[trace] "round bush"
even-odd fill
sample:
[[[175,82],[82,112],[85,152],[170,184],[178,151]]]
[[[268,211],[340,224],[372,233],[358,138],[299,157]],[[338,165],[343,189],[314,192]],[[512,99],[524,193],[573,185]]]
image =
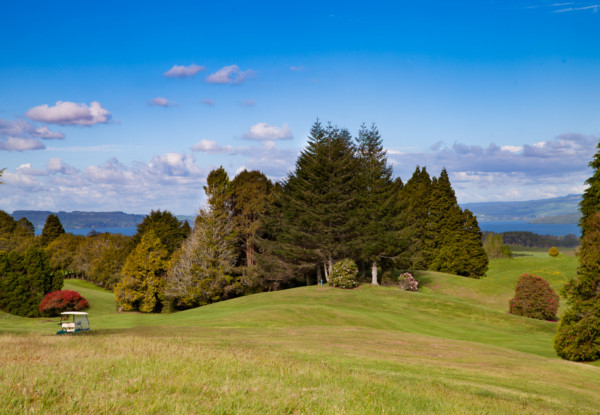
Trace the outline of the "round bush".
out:
[[[538,276],[527,274],[523,274],[518,280],[515,291],[515,297],[510,300],[509,305],[509,313],[516,315],[545,320],[556,320],[556,315],[559,305],[559,297],[546,280]]]
[[[47,294],[42,301],[39,307],[39,310],[42,316],[52,317],[53,316],[59,316],[61,312],[68,311],[80,311],[89,308],[89,304],[87,300],[77,292],[66,290],[60,290]]]
[[[347,259],[339,261],[333,265],[331,273],[329,277],[329,282],[331,286],[347,289],[355,288],[358,284],[357,277],[358,271],[357,267],[353,260]]]
[[[549,255],[553,257],[557,257],[559,255],[559,251],[558,248],[554,247],[551,247],[548,252]]]
[[[402,290],[407,291],[411,291],[416,292],[418,289],[418,283],[410,273],[406,272],[407,273],[400,274],[398,278],[398,284]]]
[[[554,347],[558,355],[565,359],[576,361],[592,361],[600,359],[600,305],[596,302],[589,302],[575,305],[564,314],[561,318],[554,341]]]

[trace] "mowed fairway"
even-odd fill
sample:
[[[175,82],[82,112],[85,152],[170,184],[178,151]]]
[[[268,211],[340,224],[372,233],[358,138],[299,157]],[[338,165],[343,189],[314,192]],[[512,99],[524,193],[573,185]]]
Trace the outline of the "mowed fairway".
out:
[[[424,283],[419,293],[402,292],[394,288],[364,286],[350,291],[315,286],[254,295],[174,314],[148,315],[115,312],[112,294],[81,281],[67,281],[65,288],[77,290],[89,300],[92,331],[84,336],[55,336],[57,319],[24,319],[0,314],[0,413],[399,413],[498,414],[599,413],[600,369],[599,365],[567,362],[556,357],[551,343],[557,324],[512,316],[506,311],[520,273],[536,273],[550,280],[555,290],[576,273],[576,261],[574,257],[538,255],[493,261],[487,278],[476,280],[430,272],[420,275]]]

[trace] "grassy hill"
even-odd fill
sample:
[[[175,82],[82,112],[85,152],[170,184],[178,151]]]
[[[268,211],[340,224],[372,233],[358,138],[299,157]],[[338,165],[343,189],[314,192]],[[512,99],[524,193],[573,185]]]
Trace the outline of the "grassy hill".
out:
[[[600,366],[562,361],[556,357],[551,344],[557,324],[507,315],[508,303],[519,275],[526,272],[545,276],[556,289],[575,274],[576,259],[562,254],[557,258],[536,254],[511,260],[492,261],[489,276],[479,281],[430,271],[418,275],[422,282],[419,293],[402,292],[394,288],[365,286],[349,291],[317,286],[253,295],[179,313],[154,315],[115,312],[112,294],[81,281],[66,281],[66,288],[78,290],[91,302],[90,316],[93,332],[79,336],[54,336],[55,323],[0,315],[0,347],[3,351],[0,381],[7,386],[0,391],[0,405],[9,412],[39,411],[43,412],[224,413],[564,413],[598,413],[597,392],[600,387]]]

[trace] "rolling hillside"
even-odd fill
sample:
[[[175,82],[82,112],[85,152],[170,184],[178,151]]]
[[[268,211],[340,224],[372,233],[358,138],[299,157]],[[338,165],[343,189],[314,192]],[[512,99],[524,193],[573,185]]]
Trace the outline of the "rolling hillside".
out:
[[[563,361],[555,356],[551,343],[557,324],[507,315],[507,304],[519,275],[527,271],[546,277],[556,289],[575,274],[576,258],[563,255],[556,258],[538,254],[511,260],[493,261],[488,277],[478,280],[431,272],[420,273],[421,288],[418,293],[402,292],[395,288],[363,286],[350,291],[314,286],[248,296],[174,314],[145,315],[137,313],[116,313],[111,293],[81,281],[66,281],[66,288],[79,290],[90,302],[90,319],[93,330],[88,336],[54,336],[55,322],[14,318],[0,319],[0,346],[4,351],[1,378],[8,387],[0,392],[0,405],[17,413],[28,407],[43,412],[59,412],[74,409],[83,412],[183,413],[196,412],[225,413],[548,413],[595,413],[598,407],[595,390],[600,389],[600,366]],[[52,363],[60,355],[77,357],[77,365],[65,379]],[[25,383],[36,387],[18,388]],[[66,397],[59,391],[70,391]]]

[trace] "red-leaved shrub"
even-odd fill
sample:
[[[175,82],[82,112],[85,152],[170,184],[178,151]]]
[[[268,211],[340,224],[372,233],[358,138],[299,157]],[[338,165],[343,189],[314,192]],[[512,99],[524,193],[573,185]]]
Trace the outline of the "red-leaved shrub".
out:
[[[538,276],[527,274],[523,274],[518,280],[515,291],[515,297],[510,300],[509,305],[509,313],[516,315],[545,320],[556,320],[556,315],[559,305],[559,297],[546,280]]]
[[[87,300],[76,291],[64,290],[60,290],[47,294],[42,301],[39,307],[39,310],[42,316],[58,316],[61,312],[68,311],[80,311],[89,308],[89,304]]]

